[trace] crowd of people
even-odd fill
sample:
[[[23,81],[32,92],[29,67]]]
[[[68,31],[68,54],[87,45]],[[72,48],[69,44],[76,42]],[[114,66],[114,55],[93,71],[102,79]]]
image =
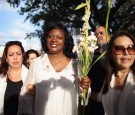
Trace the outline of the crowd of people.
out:
[[[87,75],[81,79],[79,79],[77,61],[77,55],[73,53],[74,42],[73,38],[68,30],[64,24],[60,23],[50,23],[44,28],[44,32],[41,41],[42,48],[45,53],[41,54],[35,50],[31,49],[25,52],[22,43],[18,41],[10,41],[6,43],[3,53],[1,61],[0,70],[0,115],[78,115],[80,111],[79,105],[80,94],[86,89],[87,92],[90,87],[91,89],[91,93],[88,104],[85,110],[85,115],[135,115],[134,103],[135,97],[135,36],[131,33],[129,31],[121,30],[109,35],[108,40],[106,37],[105,26],[98,26],[95,31],[95,35],[97,38],[97,44],[98,48],[94,51],[93,63],[106,51],[105,55],[102,56],[92,67]]]

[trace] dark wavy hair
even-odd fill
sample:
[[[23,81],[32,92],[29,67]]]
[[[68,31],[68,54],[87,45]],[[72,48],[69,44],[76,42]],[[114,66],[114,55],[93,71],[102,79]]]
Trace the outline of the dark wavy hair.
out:
[[[39,55],[39,54],[36,50],[32,49],[28,49],[30,50],[27,50],[25,54],[27,60],[29,58],[29,54],[33,54],[32,53],[36,54],[37,58]]]
[[[73,58],[74,55],[72,51],[74,44],[73,39],[70,33],[67,29],[62,23],[58,22],[53,22],[55,23],[49,23],[46,27],[45,25],[44,32],[44,33],[41,39],[41,44],[44,51],[46,54],[48,52],[47,43],[47,37],[50,31],[54,29],[60,29],[64,32],[65,36],[65,42],[64,46],[65,44],[63,52],[66,56],[66,57],[71,58]]]
[[[107,72],[106,76],[107,74],[106,78],[105,83],[103,90],[103,94],[107,93],[109,88],[110,83],[112,75],[116,70],[116,69],[113,59],[109,56],[111,56],[114,42],[118,37],[126,36],[130,38],[135,46],[135,37],[131,32],[123,30],[121,30],[116,32],[115,32],[112,37],[109,43],[108,49],[106,54],[107,62]],[[132,70],[134,75],[135,75],[135,61],[131,67]],[[124,41],[124,38],[120,38],[123,39]]]
[[[7,73],[9,65],[8,64],[6,60],[7,56],[8,50],[9,47],[14,45],[18,45],[21,49],[23,57],[23,65],[25,62],[24,63],[25,57],[25,52],[21,42],[19,41],[10,41],[6,43],[5,46],[2,57],[0,69],[0,74],[3,74],[5,76]]]
[[[26,58],[24,66],[25,65],[28,69],[29,67],[29,63],[27,61],[29,57],[29,54],[34,54],[32,53],[36,54],[37,57],[39,57],[39,53],[35,50],[34,49],[30,49],[26,51],[25,56]]]

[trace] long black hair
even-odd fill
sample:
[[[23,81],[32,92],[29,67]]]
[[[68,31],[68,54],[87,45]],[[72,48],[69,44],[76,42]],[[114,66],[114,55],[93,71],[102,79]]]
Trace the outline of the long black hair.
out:
[[[53,23],[49,23],[49,24],[45,26],[43,35],[41,39],[41,44],[44,51],[46,54],[48,52],[47,43],[47,37],[50,31],[54,29],[60,29],[64,32],[65,36],[65,44],[63,52],[66,56],[66,57],[71,58],[73,58],[74,55],[72,51],[74,44],[73,39],[70,33],[66,27],[66,25],[65,27],[62,23],[58,22],[51,22]]]

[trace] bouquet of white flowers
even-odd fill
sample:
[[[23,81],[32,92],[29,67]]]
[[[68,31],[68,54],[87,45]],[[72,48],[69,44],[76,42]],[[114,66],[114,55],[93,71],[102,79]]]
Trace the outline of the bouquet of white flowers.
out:
[[[106,51],[100,55],[96,61],[94,63],[93,60],[94,52],[97,47],[96,44],[97,40],[93,33],[91,32],[90,36],[89,34],[89,30],[88,32],[90,26],[89,25],[89,20],[91,12],[90,9],[90,0],[86,0],[86,3],[83,3],[77,6],[75,10],[77,10],[81,8],[85,7],[85,14],[82,19],[84,22],[83,26],[80,32],[80,35],[78,35],[77,40],[77,47],[75,48],[77,52],[78,56],[79,68],[79,74],[81,78],[87,76],[89,71],[90,71],[91,67],[106,53]],[[81,114],[85,115],[85,105],[87,104],[88,100],[88,99],[90,96],[91,89],[89,89],[87,94],[85,89],[82,95],[83,99],[82,97],[83,107],[84,105],[83,112]],[[111,0],[107,0],[108,2],[108,9],[106,19],[106,36],[108,42],[108,23],[109,17],[111,6]]]
[[[77,10],[83,7],[85,7],[85,14],[82,19],[84,22],[82,29],[80,29],[80,35],[78,35],[77,40],[77,49],[76,47],[78,56],[79,68],[79,74],[81,78],[87,76],[88,73],[92,65],[92,61],[95,49],[97,48],[96,43],[97,43],[97,39],[93,32],[91,32],[90,36],[89,33],[89,20],[91,12],[90,11],[90,0],[86,0],[86,3],[83,3],[78,6],[75,10]],[[88,99],[88,96],[85,95],[87,94],[85,90],[84,91],[82,97],[83,97],[82,100],[84,106],[85,106]]]
[[[90,36],[89,34],[89,30],[88,32],[90,26],[89,25],[89,20],[91,12],[90,9],[90,0],[86,0],[86,3],[83,3],[77,6],[75,10],[77,10],[81,8],[85,7],[85,14],[82,19],[84,22],[83,26],[81,30],[80,35],[78,35],[77,40],[77,47],[75,49],[77,50],[79,65],[79,73],[81,74],[79,74],[81,78],[87,76],[88,73],[92,66],[106,53],[106,51],[100,55],[96,61],[94,62],[92,62],[93,56],[94,56],[94,52],[97,47],[96,44],[97,40],[93,33],[91,32]],[[108,23],[109,17],[111,6],[111,0],[107,0],[108,5],[108,9],[106,19],[106,36],[108,42]],[[84,91],[83,96],[83,104],[85,107],[88,98],[89,98],[88,94],[86,97],[86,91]]]

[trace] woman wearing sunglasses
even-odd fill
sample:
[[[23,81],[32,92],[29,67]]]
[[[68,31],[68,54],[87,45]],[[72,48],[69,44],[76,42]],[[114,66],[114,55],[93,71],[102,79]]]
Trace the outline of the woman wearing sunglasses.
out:
[[[27,76],[28,70],[22,63],[24,62],[24,49],[21,43],[22,42],[16,41],[9,41],[11,42],[7,42],[4,50],[3,53],[0,70],[0,115],[17,115],[18,105],[18,99],[21,88]]]
[[[119,31],[113,35],[109,43],[109,45],[107,53],[108,65],[107,70],[108,68],[107,74],[107,78],[104,85],[103,90],[103,94],[102,100],[105,112],[105,115],[135,115],[135,108],[134,110],[135,104],[135,37],[130,33],[126,31]]]

